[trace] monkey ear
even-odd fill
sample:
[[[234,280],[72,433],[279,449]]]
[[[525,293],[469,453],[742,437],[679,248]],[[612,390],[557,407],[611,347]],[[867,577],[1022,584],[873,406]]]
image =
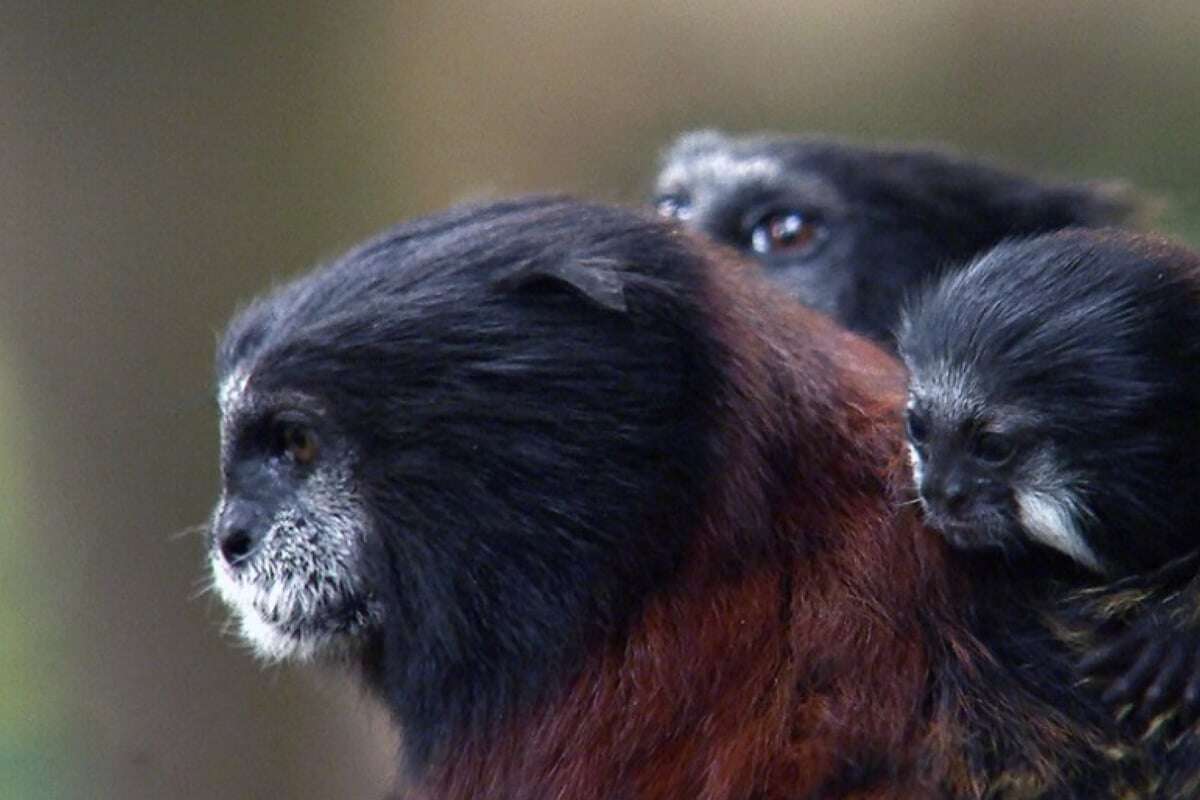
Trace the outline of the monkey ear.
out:
[[[1127,182],[1116,180],[1098,180],[1055,186],[1046,193],[1053,210],[1059,212],[1064,220],[1070,224],[1093,227],[1112,226],[1143,228],[1150,227],[1166,206],[1161,199],[1137,190]]]
[[[523,262],[505,270],[493,280],[493,285],[502,289],[518,289],[539,284],[555,284],[565,287],[601,308],[612,312],[623,313],[628,310],[624,292],[624,277],[619,268],[618,262],[606,259],[565,259],[551,262]]]

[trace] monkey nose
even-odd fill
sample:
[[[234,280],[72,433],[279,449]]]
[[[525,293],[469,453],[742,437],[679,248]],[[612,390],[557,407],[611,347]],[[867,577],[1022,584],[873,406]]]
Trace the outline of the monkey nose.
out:
[[[961,512],[966,505],[969,498],[969,494],[963,486],[959,484],[955,484],[945,488],[942,500],[944,506],[949,513],[956,514]]]
[[[264,524],[260,514],[246,504],[236,503],[227,506],[221,514],[214,530],[214,542],[226,563],[232,567],[239,567],[251,559],[261,540]]]
[[[957,514],[962,512],[969,502],[970,494],[965,484],[959,481],[951,481],[943,482],[929,481],[922,485],[919,490],[926,503],[938,512],[949,514]]]

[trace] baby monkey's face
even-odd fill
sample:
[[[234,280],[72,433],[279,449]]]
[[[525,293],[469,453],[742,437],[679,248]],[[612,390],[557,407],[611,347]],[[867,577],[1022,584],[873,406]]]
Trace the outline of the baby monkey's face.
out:
[[[1057,550],[1097,570],[1100,563],[1082,535],[1081,517],[1084,512],[1064,449],[1056,444],[1047,431],[1051,429],[1036,412],[938,381],[924,384],[914,380],[906,412],[906,429],[916,490],[929,523],[941,532],[953,546],[968,550],[993,549],[1015,555],[1033,541]]]
[[[914,482],[927,517],[954,545],[963,548],[1006,547],[1014,543],[1017,525],[1013,479],[1018,462],[1017,439],[1013,434],[982,420],[955,419],[913,398],[906,409],[906,430],[914,472]]]

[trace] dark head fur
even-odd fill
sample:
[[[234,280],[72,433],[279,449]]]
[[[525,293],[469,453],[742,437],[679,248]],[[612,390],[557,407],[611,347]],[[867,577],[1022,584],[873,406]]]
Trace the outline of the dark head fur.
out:
[[[898,343],[910,373],[910,433],[917,476],[927,507],[960,544],[1012,548],[1034,541],[1056,548],[1092,569],[1127,571],[1158,565],[1194,546],[1194,494],[1200,474],[1200,259],[1185,249],[1157,239],[1116,232],[1070,231],[1001,245],[936,287],[907,315]]]
[[[232,325],[220,353],[224,488],[214,519],[213,570],[253,644],[271,657],[335,654],[358,663],[399,720],[415,796],[423,798],[635,798],[642,800],[774,798],[1105,797],[1135,771],[1104,715],[1068,680],[1067,661],[1036,616],[1014,614],[982,624],[969,601],[969,581],[901,494],[903,376],[898,364],[877,348],[807,310],[673,225],[634,213],[562,200],[531,199],[453,211],[398,228],[246,309]]]
[[[660,210],[722,242],[759,258],[769,277],[807,304],[832,315],[843,325],[890,345],[906,295],[1007,237],[1042,233],[1070,226],[1094,227],[1130,222],[1138,208],[1129,190],[1114,184],[1059,184],[1042,182],[938,149],[869,147],[827,138],[760,135],[728,136],[713,130],[682,135],[664,154],[655,187]]]
[[[220,351],[218,371],[223,386],[238,385],[239,397],[224,410],[229,430],[225,461],[233,461],[257,420],[297,408],[311,416],[319,438],[343,445],[349,465],[343,488],[365,512],[356,536],[369,548],[350,571],[365,574],[366,592],[389,623],[368,631],[373,657],[404,666],[376,675],[405,724],[407,745],[421,758],[443,734],[485,722],[573,665],[583,642],[620,627],[644,590],[674,567],[708,457],[703,437],[693,434],[714,394],[705,331],[688,329],[696,315],[686,266],[693,260],[682,238],[658,235],[655,222],[602,208],[532,200],[454,213],[399,227],[326,268],[254,304],[234,321]],[[574,274],[611,280],[607,289],[569,283]]]

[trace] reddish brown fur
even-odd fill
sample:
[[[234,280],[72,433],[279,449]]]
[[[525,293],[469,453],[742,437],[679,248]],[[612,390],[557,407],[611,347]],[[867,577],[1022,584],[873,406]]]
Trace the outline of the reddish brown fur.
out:
[[[990,658],[961,615],[967,584],[957,575],[940,540],[922,528],[915,509],[905,503],[900,422],[903,379],[898,365],[881,351],[730,270],[714,274],[709,291],[713,325],[728,349],[730,378],[739,393],[728,400],[725,465],[712,490],[681,574],[652,597],[626,636],[597,651],[564,693],[517,718],[502,735],[456,743],[455,756],[426,775],[417,797],[442,800],[477,798],[610,798],[726,800],[840,797],[858,800],[984,796],[1004,784],[1006,797],[1074,796],[1049,792],[1071,768],[1071,756],[1041,751],[1082,749],[1085,735],[1027,697],[955,694],[953,703],[933,701],[946,663],[969,677]],[[959,752],[972,724],[987,725],[998,716],[1008,720],[1027,748],[1003,762],[1006,776],[983,774]]]

